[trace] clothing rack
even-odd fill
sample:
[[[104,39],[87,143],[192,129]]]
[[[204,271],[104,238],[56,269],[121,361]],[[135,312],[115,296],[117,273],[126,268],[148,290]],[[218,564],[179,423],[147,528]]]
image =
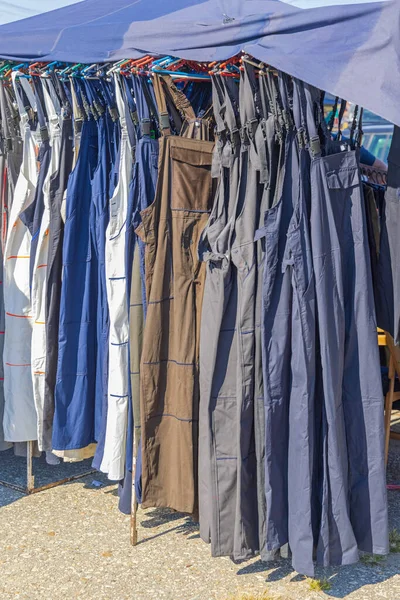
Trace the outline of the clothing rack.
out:
[[[238,74],[245,69],[242,62],[247,63],[259,71],[254,73],[255,78],[261,75],[267,75],[272,77],[260,77],[260,79],[268,79],[272,101],[270,101],[272,113],[286,124],[287,113],[285,106],[280,107],[278,100],[278,85],[285,87],[287,80],[283,77],[279,78],[275,70],[262,63],[255,62],[249,57],[245,55],[236,57],[222,63],[213,63],[207,66],[213,70],[204,72],[204,66],[197,64],[192,71],[190,61],[182,67],[181,60],[169,61],[170,56],[157,61],[151,57],[146,57],[137,61],[122,61],[114,64],[110,70],[105,72],[105,65],[101,68],[97,65],[88,66],[81,64],[68,66],[59,70],[60,64],[56,64],[56,73],[58,77],[90,79],[105,79],[113,73],[127,76],[133,73],[138,73],[148,76],[154,76],[156,84],[156,100],[159,105],[161,117],[168,116],[167,106],[161,106],[166,101],[160,95],[161,87],[157,77],[168,75],[169,79],[201,81],[211,81],[211,75],[217,74],[226,77],[238,78]],[[26,487],[0,480],[0,485],[10,488],[27,495],[48,489],[95,473],[97,469],[93,469],[40,486],[35,488],[35,479],[33,469],[34,441],[27,443]],[[135,487],[137,456],[136,432],[133,428],[132,468],[130,526],[130,542],[132,546],[136,546],[138,542],[137,517],[138,506]],[[11,70],[18,69],[20,78],[26,83],[26,78],[39,77],[48,78],[50,65],[36,63],[29,67],[22,65]],[[376,183],[386,182],[385,173],[368,167],[363,166],[362,171],[364,176]],[[10,66],[7,62],[0,70],[0,79],[8,79],[10,72]],[[160,119],[162,136],[165,130],[169,131],[169,122],[165,127],[165,120]],[[356,125],[356,116],[353,123],[354,130]],[[360,117],[359,122],[359,132],[361,130]],[[258,120],[255,118],[249,121],[253,122]],[[168,62],[164,68],[164,61]],[[185,67],[189,71],[182,71]],[[4,77],[1,73],[5,70]],[[314,128],[316,123],[311,123]],[[94,101],[93,106],[97,108]]]
[[[33,473],[33,441],[28,441],[27,446],[26,480],[26,487],[13,483],[2,480],[0,480],[0,485],[7,488],[17,491],[26,495],[29,495],[53,488],[68,482],[80,479],[96,472],[94,469],[69,477],[64,478],[35,488],[35,477]]]

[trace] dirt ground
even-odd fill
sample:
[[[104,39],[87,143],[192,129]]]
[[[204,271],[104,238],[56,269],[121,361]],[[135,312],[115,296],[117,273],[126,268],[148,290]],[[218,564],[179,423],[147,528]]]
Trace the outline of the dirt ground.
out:
[[[139,543],[135,548],[130,546],[128,517],[119,512],[116,486],[108,484],[107,480],[96,473],[79,480],[29,496],[0,486],[0,600],[64,600],[69,599],[106,600],[257,600],[262,598],[286,600],[311,600],[323,597],[354,600],[400,600],[400,554],[393,553],[384,560],[367,558],[357,565],[335,569],[318,570],[316,577],[321,581],[314,583],[296,574],[287,559],[267,564],[256,559],[237,565],[227,558],[211,559],[209,547],[200,540],[197,525],[187,516],[160,509],[139,510]],[[52,468],[39,459],[35,459],[34,469],[37,485],[88,469],[89,465],[64,465]],[[25,461],[8,452],[0,454],[0,479],[22,483],[25,475]],[[400,442],[392,441],[388,474],[388,482],[400,483]],[[400,531],[400,491],[388,491],[391,528]]]

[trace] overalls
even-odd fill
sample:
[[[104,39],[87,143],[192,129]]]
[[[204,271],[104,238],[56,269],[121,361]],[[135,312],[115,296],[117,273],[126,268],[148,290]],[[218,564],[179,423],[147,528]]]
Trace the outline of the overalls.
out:
[[[60,120],[60,107],[59,102],[55,105],[50,95],[51,82],[42,80],[43,86],[43,98],[48,120],[47,130],[50,149],[50,161],[43,185],[43,212],[41,218],[37,215],[33,226],[38,227],[35,239],[36,251],[33,257],[32,286],[31,290],[33,326],[32,339],[32,352],[31,356],[33,387],[35,402],[38,418],[38,445],[40,450],[51,451],[51,436],[46,434],[46,439],[44,439],[44,430],[45,378],[47,345],[45,316],[47,291],[46,286],[48,262],[50,214],[50,191],[51,179],[58,169],[60,158],[61,137]]]
[[[293,79],[293,117],[296,133],[294,153],[297,153],[298,167],[294,173],[297,177],[293,198],[293,215],[288,228],[286,250],[282,268],[291,274],[292,290],[291,329],[291,387],[289,408],[288,455],[287,491],[288,495],[288,540],[292,555],[293,568],[297,571],[312,576],[314,575],[313,555],[314,545],[315,491],[315,474],[318,468],[318,462],[315,458],[315,393],[317,376],[316,369],[316,344],[315,282],[312,260],[309,220],[311,204],[311,194],[309,178],[310,166],[310,159],[306,144],[308,144],[305,121],[305,100],[301,83]],[[284,97],[289,98],[287,76],[279,75]]]
[[[136,464],[135,477],[136,499],[140,503],[142,498],[141,489],[141,460],[140,387],[140,364],[143,341],[143,330],[147,309],[145,283],[145,245],[135,232],[141,221],[140,211],[148,207],[154,200],[158,174],[158,140],[154,139],[157,131],[158,117],[153,89],[143,76],[133,76],[131,81],[135,97],[136,109],[135,120],[139,122],[136,128],[138,139],[135,150],[134,173],[130,190],[130,201],[128,213],[128,224],[126,237],[127,267],[127,285],[129,292],[129,307],[130,341],[129,348],[130,366],[131,403],[133,418],[129,420],[126,469],[127,478],[121,491],[120,509],[124,512],[131,512],[131,488],[132,450],[135,445]]]
[[[207,222],[212,200],[211,170],[213,143],[171,135],[165,96],[160,79],[155,75],[154,82],[163,136],[160,140],[159,174],[154,202],[141,212],[142,224],[135,230],[146,245],[145,256],[147,311],[141,365],[142,478],[144,507],[155,506],[169,507],[182,512],[194,513],[197,509],[197,483],[199,372],[199,342],[201,307],[204,287],[205,269],[198,259],[197,248],[200,235]]]
[[[47,345],[45,367],[45,386],[43,412],[43,446],[52,447],[52,435],[54,412],[54,398],[56,382],[58,355],[58,348],[62,278],[62,254],[64,235],[64,223],[61,213],[61,209],[64,197],[66,193],[68,179],[73,167],[73,147],[72,142],[73,132],[71,107],[61,84],[59,90],[62,98],[61,117],[61,127],[60,156],[57,170],[50,182],[48,250],[46,276],[46,291],[45,322]]]
[[[29,285],[31,234],[19,217],[34,201],[37,181],[36,149],[39,143],[39,138],[31,128],[29,115],[36,107],[35,97],[26,79],[17,79],[22,73],[12,72],[12,80],[21,118],[21,136],[23,140],[23,158],[20,172],[15,189],[12,205],[9,215],[8,229],[4,252],[4,295],[6,323],[4,349],[4,388],[5,402],[3,422],[5,440],[15,442],[37,440],[37,415],[34,402],[31,372],[31,351],[32,323],[30,289]],[[19,85],[21,85],[30,106],[24,105]]]
[[[66,211],[63,246],[63,273],[61,295],[57,379],[55,391],[55,408],[52,445],[54,450],[68,450],[84,448],[95,441],[94,419],[95,415],[97,340],[98,267],[97,258],[93,248],[91,215],[92,211],[92,180],[98,161],[98,133],[95,121],[91,113],[82,125],[79,153],[74,168],[69,177],[67,188]],[[83,89],[81,95],[88,105]]]
[[[399,295],[400,283],[398,273],[398,267],[400,260],[400,247],[398,231],[399,219],[400,159],[400,128],[395,125],[388,160],[388,166],[387,187],[382,211],[378,271],[377,296],[377,316],[378,326],[391,334],[397,345],[400,341],[400,328]]]
[[[86,91],[91,111],[95,119],[98,135],[98,162],[91,183],[91,192],[92,200],[90,210],[90,225],[93,269],[97,272],[97,299],[96,297],[97,307],[95,315],[96,329],[96,339],[95,402],[95,441],[99,440],[105,424],[102,418],[104,407],[107,403],[108,369],[109,315],[107,299],[105,267],[105,248],[106,230],[109,220],[110,176],[113,166],[112,160],[110,131],[112,123],[108,109],[108,99],[97,82],[87,81],[86,86]]]
[[[266,551],[266,506],[265,483],[265,449],[266,445],[265,430],[264,388],[262,358],[262,308],[263,270],[265,254],[265,243],[261,239],[257,244],[257,276],[255,306],[255,362],[254,421],[255,445],[257,469],[258,509],[260,557],[264,561],[274,559],[276,551]],[[276,133],[275,129],[277,118],[267,82],[267,76],[264,71],[260,71],[259,82],[259,97],[258,108],[261,118],[259,125],[255,133],[255,142],[259,161],[260,175],[260,183],[264,184],[264,189],[259,210],[258,228],[263,226],[265,211],[273,204],[273,200],[276,189],[276,179],[280,165],[279,160],[282,145]]]
[[[118,113],[111,88],[104,80],[92,85],[86,85],[92,113],[95,117],[98,130],[98,163],[92,181],[91,230],[92,242],[96,260],[98,287],[96,325],[97,350],[96,367],[95,439],[98,443],[92,466],[100,471],[103,457],[107,424],[108,396],[109,352],[109,310],[107,297],[105,247],[106,243],[106,231],[109,221],[109,203],[117,183],[119,155],[118,149],[119,143],[119,130]]]
[[[321,515],[317,548],[317,560],[319,564],[349,564],[358,560],[358,550],[379,554],[388,553],[388,532],[381,375],[377,342],[376,324],[365,216],[365,208],[359,171],[358,150],[350,150],[341,142],[326,147],[326,155],[322,155],[315,119],[315,90],[306,85],[308,135],[310,140],[311,164],[311,235],[313,266],[315,275],[316,302],[322,369],[323,396],[316,400],[322,402],[322,438],[319,454],[323,459],[321,489]]]
[[[237,272],[231,260],[231,250],[234,233],[238,202],[242,199],[243,191],[240,187],[241,163],[240,130],[240,119],[236,109],[239,99],[237,84],[222,77],[213,76],[213,102],[217,125],[218,138],[213,157],[213,175],[219,178],[219,185],[210,217],[201,241],[200,254],[206,266],[206,276],[201,325],[200,352],[199,493],[200,523],[200,536],[207,542],[211,542],[211,551],[214,556],[234,554],[237,464],[236,449],[237,438],[233,433],[236,427],[238,344],[236,321],[238,297]]]
[[[256,233],[255,239],[261,239],[265,249],[263,272],[261,314],[261,343],[263,370],[264,413],[265,425],[265,498],[266,504],[265,527],[266,542],[261,544],[264,553],[270,553],[278,550],[288,542],[288,435],[291,376],[290,360],[291,356],[291,322],[292,300],[291,275],[288,269],[284,268],[288,229],[293,213],[293,201],[298,191],[298,159],[294,132],[290,121],[284,119],[285,100],[279,92],[272,74],[267,73],[261,77],[266,77],[265,83],[269,89],[270,108],[274,116],[276,137],[278,141],[278,156],[274,156],[275,164],[270,165],[270,185],[265,188],[262,204],[265,209],[262,227]]]
[[[127,297],[125,253],[125,236],[127,220],[129,185],[132,173],[132,148],[128,133],[127,118],[121,88],[122,83],[116,74],[115,81],[116,98],[121,127],[121,133],[118,183],[110,202],[110,219],[106,232],[106,270],[107,298],[109,307],[110,323],[109,357],[108,398],[107,425],[103,457],[100,469],[108,474],[109,479],[120,480],[124,477],[126,453],[126,439],[128,423],[129,383],[129,358],[128,354],[129,334],[129,319]]]

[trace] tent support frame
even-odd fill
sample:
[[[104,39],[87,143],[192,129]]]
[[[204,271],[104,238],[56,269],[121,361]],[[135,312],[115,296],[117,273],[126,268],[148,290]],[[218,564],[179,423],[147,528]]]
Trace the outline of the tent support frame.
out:
[[[132,546],[136,546],[138,542],[137,523],[137,509],[138,507],[136,497],[135,479],[136,473],[136,465],[137,457],[136,459],[137,449],[136,428],[134,428],[133,450],[132,455],[132,477],[131,504],[130,529],[130,541]]]
[[[1,480],[0,481],[0,485],[27,495],[29,495],[53,488],[68,482],[76,480],[95,473],[94,469],[69,477],[37,487],[35,487],[35,478],[33,474],[33,441],[27,441],[27,454],[26,487],[21,486],[16,484]]]

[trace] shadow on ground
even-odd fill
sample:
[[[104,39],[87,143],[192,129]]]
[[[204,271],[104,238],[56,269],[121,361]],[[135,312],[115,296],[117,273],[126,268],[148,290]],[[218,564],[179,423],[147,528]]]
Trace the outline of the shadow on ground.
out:
[[[377,600],[386,597],[377,595],[375,586],[391,579],[400,573],[400,554],[392,554],[381,562],[374,564],[360,564],[338,568],[317,568],[315,577],[319,579],[328,579],[331,586],[329,590],[319,592],[320,596],[342,599],[361,589],[362,598]],[[198,523],[189,516],[169,509],[154,508],[144,512],[140,511],[138,517],[141,526],[146,533],[137,545],[152,548],[152,541],[170,535],[184,536],[189,540],[199,539]],[[242,575],[261,575],[268,586],[276,582],[281,582],[289,592],[291,584],[295,584],[305,579],[293,571],[290,559],[282,558],[268,563],[257,560],[235,565],[238,581]],[[80,463],[51,466],[47,465],[44,458],[34,459],[35,484],[39,486],[68,477],[86,472],[91,470],[91,460]],[[0,454],[0,478],[22,486],[26,481],[26,459],[15,457],[10,450]],[[388,468],[388,483],[400,483],[400,442],[392,442]],[[98,487],[102,489],[111,487],[104,492],[108,495],[118,495],[115,487],[103,474],[93,473],[84,480],[84,487],[94,490]],[[400,533],[400,491],[388,491],[390,523],[391,529],[397,529]],[[25,496],[19,492],[0,486],[0,507],[13,503]],[[391,597],[390,600],[400,599],[400,595]],[[70,482],[71,487],[77,482]]]

